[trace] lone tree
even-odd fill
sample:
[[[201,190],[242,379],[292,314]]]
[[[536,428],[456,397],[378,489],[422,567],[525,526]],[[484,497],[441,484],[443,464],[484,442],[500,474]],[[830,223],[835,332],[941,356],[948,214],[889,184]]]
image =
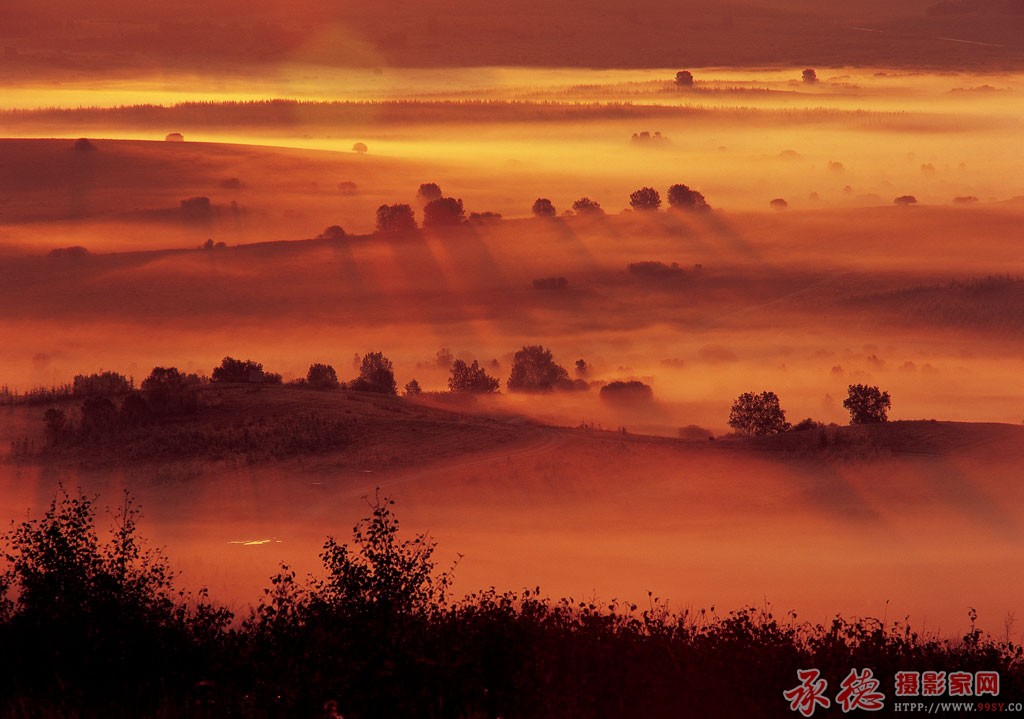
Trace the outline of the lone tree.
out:
[[[781,409],[778,396],[773,392],[766,391],[758,394],[748,392],[739,396],[732,406],[728,424],[742,434],[749,436],[763,436],[777,434],[788,430],[790,426],[785,417],[785,412]]]
[[[319,389],[334,389],[338,387],[339,383],[335,369],[331,365],[318,363],[314,363],[309,367],[306,380],[309,386]]]
[[[538,198],[533,204],[531,209],[534,216],[544,218],[551,217],[555,217],[557,213],[556,209],[551,201],[546,198]]]
[[[670,207],[677,210],[696,211],[706,211],[711,209],[706,200],[703,194],[690,188],[684,184],[675,184],[668,188],[667,194]]]
[[[634,210],[643,211],[656,211],[661,205],[661,197],[656,189],[649,187],[644,187],[637,190],[630,195],[630,205]]]
[[[352,151],[360,154],[364,154],[369,150],[366,144],[361,142],[357,142],[352,146]]]
[[[584,196],[573,203],[572,208],[577,214],[595,216],[603,215],[604,211],[598,202],[592,200]]]
[[[802,81],[805,83],[812,84],[818,82],[818,79],[815,70],[811,68],[803,69],[802,76]]]
[[[415,196],[421,203],[425,204],[442,198],[443,194],[440,186],[436,183],[421,183]]]
[[[407,204],[395,204],[393,205],[381,205],[376,211],[376,228],[378,232],[387,233],[394,233],[415,230],[416,226],[413,209]]]
[[[905,195],[894,198],[894,204],[898,206],[909,206],[917,203],[916,197],[912,195]]]
[[[539,345],[524,347],[514,355],[510,376],[506,384],[510,391],[545,392],[558,388],[571,387],[572,383],[567,370],[554,362],[551,351]]]
[[[475,359],[470,366],[462,360],[455,360],[452,366],[451,375],[448,381],[449,389],[453,392],[475,393],[480,394],[496,392],[500,384],[498,379],[488,375]]]
[[[848,386],[848,397],[842,404],[850,413],[852,425],[887,422],[887,412],[891,407],[890,393],[882,391],[876,386],[857,384]]]
[[[689,71],[683,70],[677,72],[675,76],[675,84],[680,87],[692,87],[694,82],[693,74]]]
[[[425,227],[454,226],[462,223],[466,219],[462,200],[449,197],[444,197],[428,202],[424,208],[424,218],[423,223]]]
[[[349,388],[354,390],[395,395],[397,394],[397,385],[395,380],[392,362],[380,352],[369,352],[362,359],[359,377],[348,384]]]

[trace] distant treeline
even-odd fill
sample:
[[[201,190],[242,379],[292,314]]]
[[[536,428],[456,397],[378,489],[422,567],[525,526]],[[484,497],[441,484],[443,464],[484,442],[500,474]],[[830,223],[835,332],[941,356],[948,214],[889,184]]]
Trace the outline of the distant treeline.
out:
[[[929,119],[902,112],[847,111],[827,108],[801,109],[717,108],[620,102],[520,101],[477,100],[435,101],[308,101],[288,99],[181,103],[168,106],[147,104],[107,108],[97,107],[22,109],[0,111],[0,120],[6,123],[52,123],[105,126],[114,121],[128,125],[157,128],[209,126],[224,127],[267,126],[271,127],[406,124],[482,123],[492,122],[538,122],[607,119],[699,117],[747,120],[758,118],[790,123],[831,121],[867,126],[913,120],[916,128]]]
[[[969,632],[958,638],[922,637],[906,623],[836,617],[826,625],[801,622],[793,612],[777,618],[769,607],[729,611],[677,611],[649,593],[642,607],[627,601],[571,598],[549,599],[537,587],[511,593],[488,589],[455,600],[451,591],[452,571],[437,571],[436,545],[427,535],[402,536],[390,499],[371,500],[371,515],[354,527],[351,545],[328,536],[321,553],[322,571],[304,580],[284,564],[249,609],[237,613],[211,602],[204,590],[191,595],[177,591],[169,561],[149,549],[137,530],[138,511],[127,494],[108,534],[98,530],[92,498],[60,493],[44,514],[12,526],[0,541],[0,717],[209,717],[313,717],[359,719],[594,719],[708,717],[735,719],[791,717],[807,669],[820,673],[815,686],[838,712],[844,687],[857,677],[864,692],[881,691],[886,710],[893,708],[896,675],[938,671],[967,677],[972,687],[979,672],[998,682],[997,696],[977,696],[977,701],[1015,701],[1024,695],[1022,648],[977,630],[972,609]],[[917,696],[910,701],[932,703],[938,698]]]

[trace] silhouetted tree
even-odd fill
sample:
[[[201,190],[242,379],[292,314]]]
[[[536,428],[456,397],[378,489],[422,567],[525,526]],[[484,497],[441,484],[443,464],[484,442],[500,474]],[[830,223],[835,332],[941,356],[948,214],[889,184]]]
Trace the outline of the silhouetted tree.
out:
[[[181,210],[183,217],[187,220],[202,220],[209,219],[212,215],[212,204],[208,197],[201,196],[184,199],[180,201]]]
[[[307,373],[307,384],[311,387],[319,389],[334,389],[338,387],[339,383],[335,369],[331,365],[316,363],[310,366]]]
[[[131,384],[125,376],[115,372],[107,371],[88,375],[75,375],[73,382],[73,394],[78,397],[95,396],[114,396],[128,393],[132,389]]]
[[[413,379],[404,386],[404,396],[415,396],[421,394],[422,390],[417,380]]]
[[[141,393],[150,410],[157,415],[174,415],[191,413],[197,409],[198,402],[193,385],[186,376],[174,367],[155,367],[141,385]],[[221,367],[214,370],[214,376],[218,376],[218,369],[225,373],[230,371],[241,372],[237,367],[245,364],[227,357]],[[215,381],[248,381],[248,368],[244,373],[245,379],[219,379]],[[229,369],[225,370],[225,363]]]
[[[376,211],[376,227],[378,232],[401,232],[415,230],[416,224],[412,208],[407,204],[397,204],[393,205],[381,205]]]
[[[588,365],[584,359],[578,359],[575,363],[575,367],[576,375],[581,378],[586,376],[588,372]]]
[[[595,216],[605,214],[599,203],[584,196],[573,203],[572,208],[577,214]]]
[[[861,384],[848,386],[848,397],[842,404],[850,413],[850,424],[854,425],[887,422],[887,412],[891,407],[890,393],[881,391],[877,386],[869,386]]]
[[[739,432],[749,436],[760,436],[776,434],[788,430],[789,426],[785,418],[785,412],[781,409],[778,396],[773,392],[766,391],[759,394],[747,393],[740,395],[732,406],[728,424]]]
[[[525,346],[515,354],[507,386],[510,391],[542,392],[560,388],[568,388],[572,386],[567,370],[554,362],[552,352],[540,345]]]
[[[454,356],[450,350],[450,349],[443,347],[437,351],[435,355],[435,359],[437,366],[446,370],[450,369],[454,361]]]
[[[894,204],[901,206],[909,206],[917,203],[916,197],[912,195],[903,195],[905,196],[900,196],[894,199]]]
[[[682,71],[678,71],[675,76],[675,82],[678,87],[691,87],[694,81],[693,74],[689,71],[684,70]]]
[[[246,383],[254,380],[263,381],[264,372],[262,364],[251,360],[238,360],[229,356],[224,358],[219,366],[212,370],[212,380],[216,382],[235,382]]]
[[[83,436],[93,438],[105,437],[118,427],[118,415],[117,408],[109,398],[101,396],[93,396],[86,399],[81,408],[81,432]]]
[[[352,150],[353,151],[359,154],[365,154],[368,150],[366,143],[358,142],[353,145]]]
[[[136,427],[148,423],[152,418],[153,413],[149,405],[140,392],[132,392],[126,396],[122,403],[120,410],[120,415],[122,426],[129,428]]]
[[[781,198],[777,198],[770,201],[770,208],[777,210],[784,210],[788,208],[788,203],[785,199]]]
[[[349,388],[354,390],[396,395],[398,390],[394,375],[392,362],[380,352],[370,352],[362,357],[359,377],[348,384]]]
[[[416,194],[417,199],[424,204],[440,199],[443,197],[442,191],[438,184],[430,182],[421,184]]]
[[[449,389],[453,392],[480,393],[491,393],[497,391],[499,384],[499,379],[488,375],[475,359],[470,366],[462,360],[455,360],[452,366],[451,375],[448,381]]]
[[[333,225],[324,229],[315,239],[324,240],[336,241],[344,239],[347,235],[343,228],[338,225]]]
[[[73,144],[73,150],[81,152],[92,152],[97,150],[96,145],[86,138],[80,138]]]
[[[460,224],[465,218],[465,214],[462,200],[449,197],[444,197],[427,203],[424,208],[424,227],[451,226]]]
[[[556,209],[550,200],[546,198],[538,198],[533,204],[531,210],[534,216],[544,218],[551,217],[555,217],[557,213]]]
[[[56,408],[48,408],[44,414],[45,434],[49,444],[54,445],[62,444],[70,439],[72,435],[72,429],[64,411]]]
[[[812,84],[817,82],[818,80],[815,69],[810,68],[802,70],[802,81],[805,83]]]
[[[602,400],[623,404],[647,403],[653,400],[653,389],[647,384],[637,380],[628,381],[614,381],[602,387],[599,395]]]
[[[670,207],[681,210],[694,211],[705,211],[710,209],[705,197],[699,191],[693,190],[684,184],[673,184],[668,190],[667,194]]]
[[[643,211],[655,211],[661,206],[661,198],[659,193],[654,188],[644,187],[633,192],[630,196],[630,205],[634,210]]]

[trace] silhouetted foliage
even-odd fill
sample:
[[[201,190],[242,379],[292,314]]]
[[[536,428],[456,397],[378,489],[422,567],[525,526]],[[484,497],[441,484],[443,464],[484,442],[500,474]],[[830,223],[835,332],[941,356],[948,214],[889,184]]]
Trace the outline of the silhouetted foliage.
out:
[[[80,152],[93,152],[97,150],[97,148],[93,142],[86,138],[79,138],[74,142],[73,149]]]
[[[422,394],[422,390],[417,380],[413,379],[405,385],[403,389],[403,394],[406,396],[414,396]]]
[[[675,262],[669,265],[659,261],[640,261],[642,262],[631,263],[627,265],[627,271],[631,274],[640,276],[645,278],[664,279],[683,277],[685,271]]]
[[[533,215],[537,217],[546,218],[555,217],[557,213],[556,209],[550,200],[546,198],[538,198],[533,204],[531,210]]]
[[[343,228],[338,225],[333,225],[324,229],[316,238],[317,240],[339,241],[345,239],[347,235]]]
[[[81,424],[80,433],[85,438],[101,438],[109,435],[119,428],[119,419],[117,407],[109,398],[101,396],[93,396],[86,399],[81,408]]]
[[[806,418],[791,427],[791,431],[797,432],[824,428],[825,424],[810,418]]]
[[[83,259],[89,257],[91,254],[88,249],[82,246],[72,246],[64,248],[55,248],[48,253],[48,257],[58,259]]]
[[[887,412],[891,407],[890,393],[882,391],[876,386],[869,386],[861,384],[856,384],[848,386],[848,398],[843,401],[843,405],[850,413],[850,423],[854,425],[887,422]]]
[[[777,198],[770,201],[770,208],[777,210],[784,210],[788,208],[788,203],[785,199],[781,198]]]
[[[202,591],[193,607],[188,609],[189,597],[174,594],[170,566],[157,552],[146,549],[136,530],[139,512],[127,494],[105,542],[97,531],[92,501],[84,496],[70,496],[62,489],[42,518],[23,521],[1,537],[6,565],[0,579],[0,588],[10,587],[16,592],[0,627],[5,647],[19,647],[1,658],[0,709],[6,716],[14,704],[34,706],[41,716],[140,716],[186,697],[196,681],[211,672],[215,645],[223,638],[231,613],[209,605]]]
[[[680,87],[691,87],[694,81],[693,74],[689,71],[683,70],[677,72],[675,76],[675,84]]]
[[[212,380],[216,382],[238,382],[243,383],[263,381],[264,375],[263,364],[250,360],[238,360],[229,356],[224,358],[219,366],[212,370]]]
[[[550,277],[548,278],[537,278],[532,280],[532,287],[536,290],[563,290],[568,288],[568,280],[564,277]]]
[[[443,193],[438,184],[430,182],[421,184],[416,194],[417,199],[424,204],[443,198]]]
[[[376,211],[376,231],[388,233],[410,231],[417,229],[413,209],[407,204],[395,204],[393,205],[381,205]]]
[[[44,412],[45,433],[47,442],[52,445],[58,445],[68,442],[72,436],[73,430],[65,412],[56,408],[49,408]]]
[[[649,385],[637,380],[615,381],[601,387],[600,394],[601,399],[606,401],[623,404],[643,403],[653,401],[653,390]]]
[[[811,68],[802,70],[802,81],[805,83],[812,84],[818,81],[817,75],[815,70]]]
[[[309,367],[306,378],[307,384],[311,387],[319,389],[335,389],[339,387],[339,381],[335,369],[331,365],[315,363]]]
[[[209,219],[212,215],[212,205],[209,197],[199,196],[181,200],[180,203],[182,215],[186,220],[204,220]]]
[[[899,206],[909,206],[917,203],[916,197],[912,195],[904,195],[895,198],[893,202]]]
[[[644,187],[633,192],[630,196],[630,205],[634,210],[643,211],[655,211],[661,206],[661,199],[660,194],[654,188]]]
[[[369,150],[366,144],[361,142],[357,142],[352,146],[352,151],[360,154],[364,154]]]
[[[583,378],[588,374],[589,368],[585,360],[583,359],[578,359],[575,363],[575,370],[577,377]]]
[[[965,205],[978,203],[979,198],[975,196],[958,196],[953,198],[952,202],[955,204]]]
[[[124,399],[121,405],[120,412],[120,422],[121,426],[127,429],[135,428],[149,423],[153,419],[154,413],[149,404],[145,399],[140,392],[131,392]]]
[[[630,140],[632,144],[644,147],[659,147],[671,144],[671,141],[659,131],[652,132],[648,131],[642,131],[632,135]]]
[[[488,211],[482,212],[471,212],[468,218],[470,222],[479,223],[494,223],[502,220],[503,216],[499,213]]]
[[[397,395],[397,386],[394,375],[392,362],[380,352],[370,352],[363,356],[361,363],[359,377],[348,384],[348,388],[353,390]]]
[[[352,195],[358,193],[358,184],[352,181],[342,181],[337,184],[337,188],[343,195]]]
[[[600,204],[586,197],[584,197],[575,201],[572,206],[573,211],[580,215],[600,216],[604,214],[604,210],[601,208]]]
[[[750,436],[758,436],[771,435],[786,431],[791,426],[786,422],[785,413],[780,406],[779,398],[774,392],[767,391],[757,394],[748,392],[739,396],[732,406],[728,424],[742,434]]]
[[[488,375],[475,359],[470,366],[462,360],[454,360],[448,382],[450,391],[455,392],[475,393],[479,394],[497,392],[500,383],[498,379]]]
[[[667,196],[670,207],[681,210],[694,211],[706,211],[711,209],[702,193],[693,190],[684,184],[675,184],[668,188]]]
[[[444,197],[425,204],[423,225],[425,227],[448,226],[458,225],[465,219],[465,215],[462,200],[449,197]]]
[[[5,716],[64,716],[329,717],[324,708],[355,717],[530,717],[538,719],[621,716],[669,719],[685,716],[743,719],[792,715],[780,692],[798,682],[796,669],[816,666],[832,687],[854,667],[870,667],[879,680],[901,671],[998,671],[1001,696],[1018,697],[1024,689],[1021,647],[996,641],[972,625],[962,640],[923,639],[906,624],[866,619],[851,622],[837,616],[825,626],[797,622],[795,613],[776,619],[768,608],[742,608],[721,616],[714,611],[675,611],[654,596],[643,609],[627,602],[546,598],[538,589],[501,593],[492,588],[451,601],[452,571],[438,571],[436,543],[426,534],[403,537],[391,500],[377,496],[347,544],[328,536],[321,553],[322,573],[302,583],[288,566],[282,566],[241,626],[228,630],[231,613],[210,604],[202,591],[196,600],[173,593],[171,568],[160,555],[146,550],[136,531],[137,512],[128,498],[105,542],[96,530],[91,500],[62,495],[44,516],[13,527],[2,539],[7,566],[0,576],[0,640],[17,651],[0,652],[0,712]]]
[[[165,135],[165,142],[184,142],[184,137],[182,133],[177,132],[173,132]]]
[[[128,393],[132,388],[131,384],[127,378],[121,374],[109,371],[87,375],[76,375],[73,379],[73,394],[78,397],[97,396],[112,397]]]
[[[198,403],[194,388],[197,380],[192,380],[176,368],[155,367],[150,374],[141,384],[141,394],[151,412],[157,415],[175,415],[188,414],[196,411]],[[248,369],[244,370],[246,380],[229,379],[231,371],[240,373],[244,372],[235,364],[239,362],[226,357],[223,364],[213,372],[216,378],[218,370],[222,370],[220,381],[248,381]]]
[[[451,367],[455,359],[450,349],[443,347],[436,352],[435,359],[437,366],[448,371]]]
[[[572,388],[572,382],[569,377],[567,370],[554,362],[551,351],[539,345],[524,347],[515,353],[510,376],[506,383],[509,391],[543,392],[561,388]]]

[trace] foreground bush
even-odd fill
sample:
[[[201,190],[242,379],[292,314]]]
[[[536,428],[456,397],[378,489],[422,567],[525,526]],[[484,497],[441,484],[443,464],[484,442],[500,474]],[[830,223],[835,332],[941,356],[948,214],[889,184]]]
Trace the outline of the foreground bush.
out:
[[[345,717],[510,718],[617,717],[793,717],[782,692],[798,684],[796,669],[818,668],[834,696],[850,669],[871,669],[892,708],[892,680],[897,671],[998,671],[1001,684],[999,700],[1017,701],[1024,691],[1021,648],[995,641],[974,628],[960,640],[923,639],[906,625],[837,618],[827,626],[797,623],[795,613],[780,619],[767,610],[746,608],[720,616],[713,612],[674,612],[652,597],[643,608],[628,603],[545,599],[538,588],[502,594],[491,588],[453,603],[450,593],[451,572],[437,571],[436,546],[425,534],[403,539],[389,499],[377,498],[348,545],[328,537],[321,554],[323,574],[303,580],[284,565],[244,621],[232,627],[229,612],[174,594],[166,561],[141,549],[129,501],[105,543],[95,531],[93,506],[87,498],[62,496],[40,520],[28,520],[3,536],[6,567],[0,577],[0,639],[9,650],[0,654],[0,716],[138,717],[142,716],[315,717],[333,700]]]

